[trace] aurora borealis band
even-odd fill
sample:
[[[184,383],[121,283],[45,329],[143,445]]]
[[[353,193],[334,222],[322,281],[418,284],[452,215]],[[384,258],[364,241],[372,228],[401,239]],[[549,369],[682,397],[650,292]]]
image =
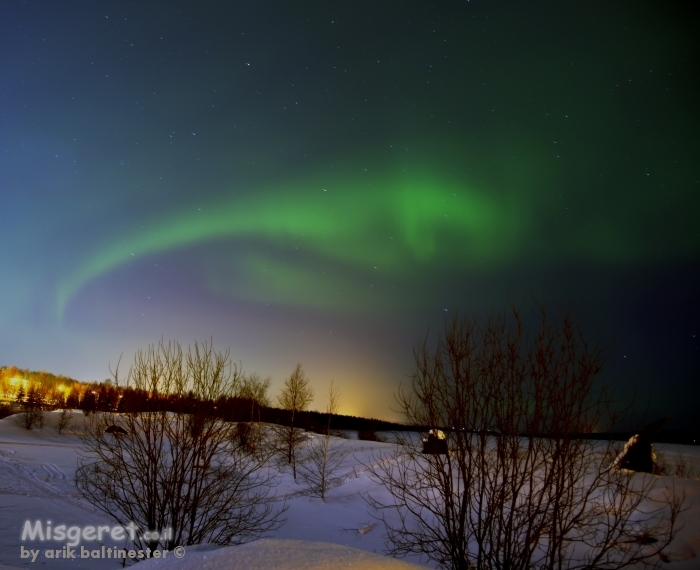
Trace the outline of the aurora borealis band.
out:
[[[323,392],[333,378],[343,388],[342,412],[391,418],[392,394],[410,371],[412,346],[456,312],[480,314],[505,307],[510,298],[542,297],[555,311],[572,304],[590,333],[614,340],[604,374],[624,392],[635,386],[652,414],[670,413],[673,427],[697,427],[695,408],[700,398],[700,190],[697,11],[682,3],[598,2],[567,6],[554,2],[227,2],[54,2],[11,3],[0,7],[0,198],[4,215],[0,230],[0,364],[48,370],[85,380],[104,379],[119,356],[163,337],[187,342],[211,338],[247,370],[273,377],[273,392],[300,361],[320,394],[313,405],[324,408]]]

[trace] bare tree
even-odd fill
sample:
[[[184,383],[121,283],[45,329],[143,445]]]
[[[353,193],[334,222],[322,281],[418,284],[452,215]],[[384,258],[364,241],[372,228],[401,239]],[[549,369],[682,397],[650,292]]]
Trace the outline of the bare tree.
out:
[[[263,379],[258,373],[243,376],[237,391],[237,397],[250,401],[250,421],[246,423],[241,422],[237,425],[234,435],[240,445],[252,452],[261,451],[264,455],[268,452],[267,448],[274,445],[274,441],[269,441],[264,427],[260,420],[261,414],[261,407],[271,407],[271,402],[267,393],[271,384],[271,380],[269,376]]]
[[[330,486],[338,483],[337,471],[347,454],[344,450],[344,446],[333,442],[331,435],[331,420],[333,415],[337,413],[339,405],[339,390],[332,381],[329,391],[329,403],[327,408],[328,420],[325,434],[321,435],[314,434],[305,448],[304,460],[299,463],[299,470],[302,478],[308,485],[311,492],[325,501],[325,495]]]
[[[295,427],[295,422],[297,418],[297,413],[306,410],[313,399],[313,390],[310,386],[301,364],[297,364],[296,368],[286,381],[278,398],[280,408],[290,411],[290,421],[288,426],[278,426],[281,441],[287,461],[292,467],[294,479],[296,480],[297,456],[298,449],[305,438],[303,432]]]
[[[28,430],[32,430],[36,427],[40,429],[44,428],[44,398],[41,389],[36,385],[31,385],[27,391],[26,397],[22,398],[18,395],[18,400],[21,403],[22,411],[18,416],[18,420],[21,426]]]
[[[263,379],[258,373],[253,373],[243,377],[241,383],[237,396],[241,398],[248,399],[262,407],[271,407],[271,402],[267,393],[271,384],[271,379],[269,376]]]
[[[340,388],[336,386],[334,380],[332,380],[329,389],[329,396],[328,394],[329,402],[326,411],[328,415],[327,435],[331,433],[331,425],[332,417],[338,413],[340,402]]]
[[[448,323],[436,347],[430,348],[426,340],[414,351],[415,363],[410,392],[400,390],[396,398],[409,424],[443,430],[448,444],[448,453],[422,453],[414,438],[400,438],[400,454],[378,464],[373,476],[390,492],[391,500],[368,499],[386,525],[388,551],[394,555],[420,554],[449,569],[615,569],[637,564],[652,566],[658,564],[674,537],[683,499],[670,490],[653,490],[658,478],[609,467],[617,453],[615,444],[582,439],[579,435],[607,428],[612,421],[610,392],[597,381],[604,357],[604,347],[586,342],[570,312],[560,322],[551,321],[541,306],[534,324],[526,325],[518,309],[477,321],[466,318]]]
[[[69,426],[73,416],[72,410],[64,407],[61,410],[59,414],[58,420],[56,424],[56,430],[58,434],[61,434],[63,430]]]
[[[186,352],[175,342],[165,343],[137,352],[126,382],[147,396],[144,401],[134,400],[124,414],[97,412],[90,416],[82,439],[83,450],[76,476],[77,488],[91,503],[124,525],[133,521],[144,531],[148,531],[150,538],[137,534],[135,542],[140,547],[153,549],[209,542],[223,545],[247,542],[279,527],[284,522],[280,517],[286,506],[275,509],[271,501],[277,472],[270,466],[270,455],[250,454],[232,438],[233,425],[217,416],[215,401],[235,393],[241,380],[241,372],[229,359],[228,354],[215,351],[210,343],[196,344]],[[114,374],[115,384],[120,382],[117,370]],[[162,534],[164,529],[173,529],[170,534]]]

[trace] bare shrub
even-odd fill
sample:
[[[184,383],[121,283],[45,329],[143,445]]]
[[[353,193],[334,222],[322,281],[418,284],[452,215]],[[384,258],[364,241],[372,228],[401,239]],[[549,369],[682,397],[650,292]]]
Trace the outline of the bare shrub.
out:
[[[258,422],[239,422],[233,430],[232,435],[235,441],[235,445],[251,454],[259,455],[266,458],[278,454],[278,450],[268,436],[267,430],[265,424]]]
[[[689,463],[684,455],[679,455],[675,462],[674,467],[672,474],[677,477],[684,478],[689,478],[700,479],[700,472],[696,469]]]
[[[350,435],[345,430],[333,429],[332,429],[330,433],[332,437],[334,437],[344,439],[352,439]]]
[[[243,377],[237,395],[240,398],[248,399],[263,407],[271,407],[271,402],[267,393],[271,384],[271,377],[261,378],[258,373],[253,373]]]
[[[379,442],[386,443],[391,442],[391,439],[384,434],[378,433],[373,429],[367,430],[358,430],[358,439],[364,441]]]
[[[447,325],[434,349],[425,341],[414,351],[415,363],[410,390],[396,395],[401,409],[410,424],[441,429],[446,435],[449,453],[424,454],[409,435],[397,434],[400,454],[378,456],[373,476],[390,492],[391,500],[368,499],[385,525],[389,553],[398,556],[417,553],[449,569],[547,569],[620,568],[636,564],[653,566],[659,562],[675,536],[677,518],[684,500],[669,489],[659,498],[654,487],[658,478],[610,467],[617,451],[613,442],[596,442],[574,436],[606,428],[613,419],[608,391],[597,382],[604,355],[602,346],[586,342],[570,312],[562,321],[552,322],[541,307],[535,327],[527,328],[518,309],[481,320],[455,319]]]
[[[289,425],[281,425],[276,427],[280,445],[286,458],[287,463],[292,466],[293,476],[296,481],[298,453],[300,447],[306,439],[304,432],[294,426],[298,412],[306,410],[313,399],[313,391],[301,365],[299,363],[293,372],[285,382],[278,399],[280,408],[290,411],[290,420]]]
[[[358,430],[358,438],[359,440],[375,442],[379,441],[378,437],[376,433],[373,429],[368,430]]]
[[[700,479],[700,472],[692,466],[684,455],[678,455],[674,461],[669,460],[665,454],[657,453],[655,458],[654,473],[661,475],[670,475],[675,477],[691,479]]]
[[[247,448],[251,449],[254,448],[253,434],[253,430],[251,423],[239,422],[234,429],[232,433],[232,436],[236,442],[236,444],[243,448]]]
[[[62,408],[59,414],[58,420],[56,424],[56,430],[58,434],[61,434],[63,430],[69,426],[73,416],[72,410],[66,408]]]
[[[336,441],[329,435],[314,435],[306,445],[298,467],[301,478],[307,485],[311,493],[325,501],[326,492],[332,487],[339,483],[338,469],[347,455],[341,442]]]
[[[377,442],[386,443],[391,443],[394,441],[391,436],[390,436],[385,433],[375,433],[376,440]]]
[[[312,493],[325,501],[325,496],[328,489],[339,481],[337,474],[339,468],[346,455],[343,445],[333,441],[331,435],[331,424],[332,416],[337,413],[339,405],[339,390],[331,383],[329,394],[329,403],[327,408],[328,422],[324,435],[313,437],[305,446],[303,459],[299,464],[299,470],[302,478],[306,483]]]
[[[127,376],[127,383],[148,396],[144,401],[134,400],[135,408],[125,410],[124,414],[94,412],[86,422],[86,434],[82,437],[83,449],[76,476],[77,488],[91,503],[123,525],[133,521],[145,532],[173,529],[170,538],[144,540],[137,532],[135,541],[138,547],[151,549],[203,543],[238,544],[252,540],[278,528],[284,522],[280,517],[287,507],[274,508],[272,501],[277,471],[270,467],[270,455],[253,454],[233,436],[234,426],[216,415],[216,400],[234,394],[242,377],[238,368],[230,362],[228,354],[215,351],[210,343],[197,344],[185,353],[178,343],[162,343],[137,353]],[[121,382],[116,371],[113,377],[117,385]],[[115,428],[106,433],[110,426],[121,427],[125,433]]]

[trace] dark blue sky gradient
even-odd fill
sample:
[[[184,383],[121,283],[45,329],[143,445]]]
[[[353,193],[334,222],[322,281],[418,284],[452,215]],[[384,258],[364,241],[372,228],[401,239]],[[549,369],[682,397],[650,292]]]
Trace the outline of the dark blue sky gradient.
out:
[[[47,370],[86,380],[104,380],[122,352],[127,363],[135,349],[163,338],[188,342],[212,338],[248,371],[272,376],[274,393],[300,361],[319,393],[312,407],[325,408],[324,394],[332,378],[343,388],[342,412],[394,419],[392,394],[410,371],[412,347],[456,312],[476,315],[505,308],[509,299],[541,298],[556,312],[573,305],[589,334],[613,340],[604,378],[649,407],[649,415],[671,414],[671,427],[696,427],[700,391],[700,204],[697,10],[679,2],[591,2],[566,6],[556,2],[358,2],[10,2],[0,6],[0,252],[0,364]]]

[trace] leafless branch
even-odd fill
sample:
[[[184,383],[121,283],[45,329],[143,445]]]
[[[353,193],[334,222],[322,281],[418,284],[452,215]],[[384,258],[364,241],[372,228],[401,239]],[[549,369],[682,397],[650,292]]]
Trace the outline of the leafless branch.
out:
[[[385,524],[388,552],[396,556],[420,554],[448,569],[463,570],[474,566],[480,569],[615,569],[637,564],[653,567],[659,564],[675,535],[684,497],[672,489],[658,499],[658,478],[609,467],[617,451],[614,443],[579,438],[580,434],[609,429],[616,419],[609,390],[597,381],[606,350],[600,345],[586,342],[571,313],[554,323],[540,306],[535,327],[526,324],[519,310],[512,308],[508,314],[494,315],[480,321],[454,318],[433,349],[426,339],[415,351],[415,364],[410,391],[398,391],[397,400],[408,423],[443,430],[449,450],[448,454],[424,454],[415,438],[400,435],[397,454],[375,457],[373,477],[389,491],[392,500],[368,499]]]
[[[76,480],[79,491],[94,505],[124,525],[134,521],[143,531],[173,530],[170,536],[147,540],[137,537],[136,545],[153,549],[209,542],[220,544],[236,544],[253,540],[281,526],[286,505],[275,509],[272,502],[277,473],[269,462],[273,451],[252,453],[233,437],[233,426],[216,415],[213,402],[235,391],[241,378],[239,367],[230,364],[228,354],[215,351],[210,343],[196,344],[185,353],[178,343],[162,343],[137,353],[126,380],[137,389],[147,391],[146,409],[128,410],[124,413],[95,413],[88,418]],[[187,401],[187,412],[176,407]],[[114,373],[115,383],[119,384],[118,369]]]

